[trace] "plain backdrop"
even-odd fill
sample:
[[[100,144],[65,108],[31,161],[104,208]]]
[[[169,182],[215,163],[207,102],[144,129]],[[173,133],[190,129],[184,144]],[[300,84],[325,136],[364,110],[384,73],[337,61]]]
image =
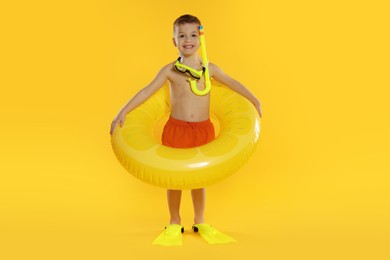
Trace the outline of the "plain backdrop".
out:
[[[389,259],[388,243],[390,234],[389,95],[389,1],[257,1],[253,0],[177,1],[90,0],[38,1],[1,1],[0,13],[0,259],[216,259]],[[172,22],[185,12],[198,16],[204,25],[209,60],[217,64],[227,73],[250,89],[262,101],[263,113],[261,141],[256,151],[245,166],[231,177],[207,189],[206,220],[220,230],[234,237],[239,243],[211,247],[191,231],[193,213],[189,192],[184,192],[181,212],[185,229],[182,247],[161,247],[150,245],[169,220],[165,190],[140,182],[122,168],[111,150],[109,127],[118,110],[141,88],[150,82],[162,66],[176,59],[178,53],[172,43]]]

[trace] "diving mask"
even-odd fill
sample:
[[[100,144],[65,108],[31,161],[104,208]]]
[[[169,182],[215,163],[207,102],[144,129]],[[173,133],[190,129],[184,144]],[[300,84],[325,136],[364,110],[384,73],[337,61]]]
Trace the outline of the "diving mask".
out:
[[[175,63],[174,66],[175,70],[181,73],[187,74],[189,76],[197,80],[200,80],[202,76],[206,70],[206,69],[203,65],[201,71],[196,70],[188,66],[181,63],[181,57],[179,57]]]

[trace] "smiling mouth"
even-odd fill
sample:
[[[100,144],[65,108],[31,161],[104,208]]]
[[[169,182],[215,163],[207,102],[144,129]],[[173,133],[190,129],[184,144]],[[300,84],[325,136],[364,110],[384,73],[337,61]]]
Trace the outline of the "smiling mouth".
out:
[[[183,47],[186,49],[190,49],[194,47],[194,45],[187,45]]]

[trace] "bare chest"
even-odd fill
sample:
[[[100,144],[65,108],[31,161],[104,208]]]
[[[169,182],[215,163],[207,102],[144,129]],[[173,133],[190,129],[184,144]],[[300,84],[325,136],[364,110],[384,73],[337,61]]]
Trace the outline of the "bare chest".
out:
[[[191,90],[189,80],[189,76],[173,71],[172,72],[169,78],[169,82],[171,87],[171,91],[175,93],[172,93],[179,96],[187,96],[194,98],[198,97]],[[196,80],[197,88],[202,91],[205,87],[205,82],[203,76],[200,80]]]

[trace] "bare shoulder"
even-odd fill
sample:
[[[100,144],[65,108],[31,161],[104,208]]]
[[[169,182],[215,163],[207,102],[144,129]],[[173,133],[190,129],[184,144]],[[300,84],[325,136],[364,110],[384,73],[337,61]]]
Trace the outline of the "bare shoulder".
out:
[[[222,72],[221,68],[214,63],[209,62],[208,66],[210,75],[212,77],[216,75],[218,75],[222,73]]]
[[[219,66],[215,64],[210,62],[209,64],[209,68],[210,76],[214,78],[218,81],[222,80],[223,81],[225,80],[223,79],[229,76],[219,67]]]
[[[171,62],[167,64],[161,68],[160,73],[164,74],[167,78],[171,78],[172,76],[172,72],[174,71],[173,68],[175,62]]]
[[[162,70],[165,70],[170,71],[174,65],[175,62],[171,62],[162,67]]]
[[[208,67],[211,73],[217,69],[219,69],[219,68],[215,63],[209,62]]]
[[[165,74],[168,75],[168,73],[172,70],[173,62],[169,63],[165,65],[160,69],[159,73]]]
[[[154,91],[163,86],[166,81],[169,80],[170,80],[171,76],[172,64],[174,63],[169,63],[161,68],[153,80],[145,87]]]

